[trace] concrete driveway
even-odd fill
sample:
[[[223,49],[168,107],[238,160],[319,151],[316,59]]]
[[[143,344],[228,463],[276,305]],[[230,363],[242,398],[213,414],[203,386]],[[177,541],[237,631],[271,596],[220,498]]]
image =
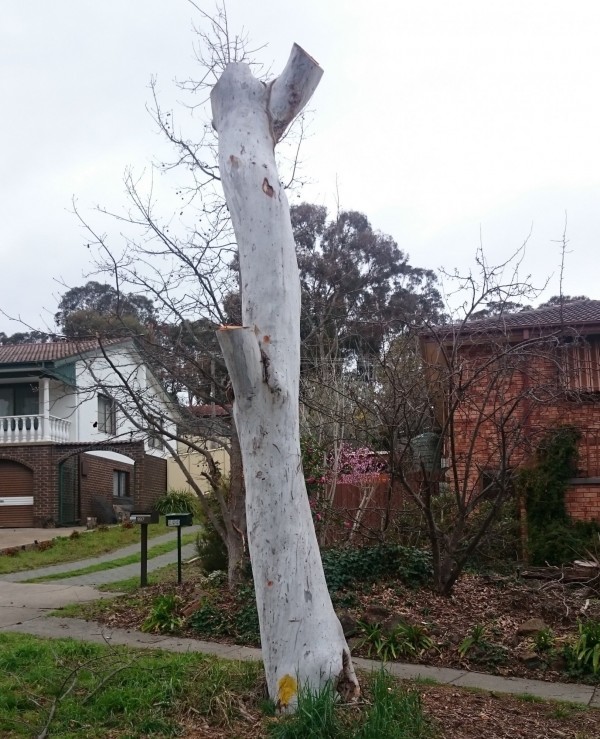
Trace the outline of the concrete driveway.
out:
[[[70,585],[64,582],[36,584],[23,584],[0,580],[0,629],[24,623],[44,616],[49,612],[67,604],[94,600],[105,597],[113,597],[114,594],[101,593],[92,587]],[[65,636],[69,635],[67,630]]]
[[[34,544],[37,541],[45,541],[60,537],[68,536],[74,531],[85,531],[87,527],[65,527],[63,528],[0,528],[0,551],[7,548],[18,547]]]

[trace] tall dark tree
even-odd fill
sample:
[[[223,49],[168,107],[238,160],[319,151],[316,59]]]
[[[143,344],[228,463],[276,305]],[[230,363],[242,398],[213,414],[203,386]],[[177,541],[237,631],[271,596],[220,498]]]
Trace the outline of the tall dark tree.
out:
[[[405,333],[407,329],[439,315],[443,304],[436,286],[436,276],[432,271],[412,266],[393,238],[374,229],[365,215],[356,211],[344,211],[329,220],[326,207],[305,203],[292,208],[291,213],[302,285],[302,336],[305,349],[305,360],[318,362],[354,356],[358,363],[378,354],[386,338]]]
[[[110,336],[118,336],[142,334],[155,322],[155,308],[153,302],[145,296],[132,293],[122,293],[111,285],[90,280],[84,285],[69,289],[62,296],[54,319],[65,336],[72,338],[83,338],[97,335]]]
[[[17,332],[11,335],[8,335],[3,332],[0,332],[0,345],[4,346],[9,345],[37,343],[37,344],[46,343],[55,339],[54,335],[34,330],[24,332]]]
[[[581,295],[577,296],[561,295],[554,295],[546,301],[538,306],[538,308],[544,308],[559,307],[565,304],[570,303],[590,300],[589,296]]]

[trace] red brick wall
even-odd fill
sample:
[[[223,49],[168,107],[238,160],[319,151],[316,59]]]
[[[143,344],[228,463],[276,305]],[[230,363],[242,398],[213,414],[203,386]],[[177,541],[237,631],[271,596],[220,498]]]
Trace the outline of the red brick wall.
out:
[[[582,431],[578,477],[584,478],[600,476],[600,405],[591,396],[569,397],[561,390],[558,363],[540,353],[525,359],[514,359],[512,365],[501,376],[495,375],[496,369],[492,368],[473,383],[455,415],[453,436],[459,470],[468,490],[474,492],[479,490],[481,469],[498,470],[500,457],[498,453],[501,443],[499,412],[514,406],[510,421],[504,428],[505,455],[508,467],[515,468],[531,460],[542,437],[551,429],[561,425],[573,425]],[[587,520],[600,519],[600,485],[583,484],[569,490],[566,501],[569,513],[574,519]],[[465,359],[465,365],[486,360],[485,348],[469,351]]]
[[[58,471],[60,462],[73,455],[83,456],[90,446],[70,444],[29,444],[31,445],[0,446],[0,458],[23,464],[33,471],[34,519],[34,526],[39,527],[56,525],[59,517],[59,476]],[[139,467],[139,474],[130,479],[131,491],[136,506],[142,498],[142,490],[147,487],[144,497],[152,501],[165,491],[166,483],[166,461],[145,456],[142,442],[107,445],[103,447],[106,451],[113,451],[133,457]],[[130,466],[122,467],[122,463],[106,460],[101,462],[93,462],[94,470],[89,482],[81,476],[81,520],[89,514],[89,500],[92,489],[102,489],[112,505],[112,471],[116,469],[134,469]],[[145,486],[146,475],[144,471],[146,459],[150,459],[150,468],[154,471],[148,476],[149,484]],[[104,472],[97,466],[105,463]],[[103,459],[84,455],[88,459]]]
[[[92,499],[95,497],[104,499],[111,505],[118,502],[118,498],[113,498],[113,471],[122,471],[128,474],[128,487],[127,492],[129,497],[133,496],[134,463],[128,464],[124,462],[104,458],[88,454],[81,454],[80,459],[80,490],[81,520],[85,521],[86,517],[92,515]]]
[[[565,500],[568,514],[574,519],[600,522],[600,483],[592,484],[586,484],[576,483],[569,487]]]

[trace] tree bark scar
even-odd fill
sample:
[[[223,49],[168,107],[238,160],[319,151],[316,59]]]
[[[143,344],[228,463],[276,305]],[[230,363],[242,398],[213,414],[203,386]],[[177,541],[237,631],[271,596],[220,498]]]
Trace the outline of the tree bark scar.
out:
[[[229,158],[229,159],[232,169],[238,169],[239,167],[239,159],[235,155],[231,154]]]
[[[269,358],[262,348],[260,350],[261,358],[261,362],[263,370],[263,380],[267,385],[269,382],[269,370],[270,360]]]
[[[270,184],[267,178],[264,178],[262,186],[263,191],[267,196],[272,197],[274,196],[274,189]]]

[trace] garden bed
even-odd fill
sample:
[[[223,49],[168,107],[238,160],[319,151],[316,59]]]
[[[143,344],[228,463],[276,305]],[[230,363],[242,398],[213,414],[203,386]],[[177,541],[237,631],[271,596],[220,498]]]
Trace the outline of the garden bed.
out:
[[[387,578],[386,582],[357,583],[334,590],[332,598],[346,631],[353,655],[492,673],[503,676],[523,677],[566,682],[600,682],[589,670],[578,669],[569,655],[569,646],[577,640],[579,623],[600,621],[600,600],[594,598],[583,588],[572,588],[563,584],[465,574],[458,583],[451,598],[440,596],[428,586],[410,588],[401,580]],[[83,604],[69,614],[93,619],[112,627],[161,629],[160,617],[154,624],[147,621],[162,596],[163,610],[172,614],[163,617],[162,628],[169,632],[202,639],[259,646],[258,626],[252,589],[248,585],[234,595],[228,591],[221,577],[206,578],[188,567],[184,585],[165,582],[114,600]]]

